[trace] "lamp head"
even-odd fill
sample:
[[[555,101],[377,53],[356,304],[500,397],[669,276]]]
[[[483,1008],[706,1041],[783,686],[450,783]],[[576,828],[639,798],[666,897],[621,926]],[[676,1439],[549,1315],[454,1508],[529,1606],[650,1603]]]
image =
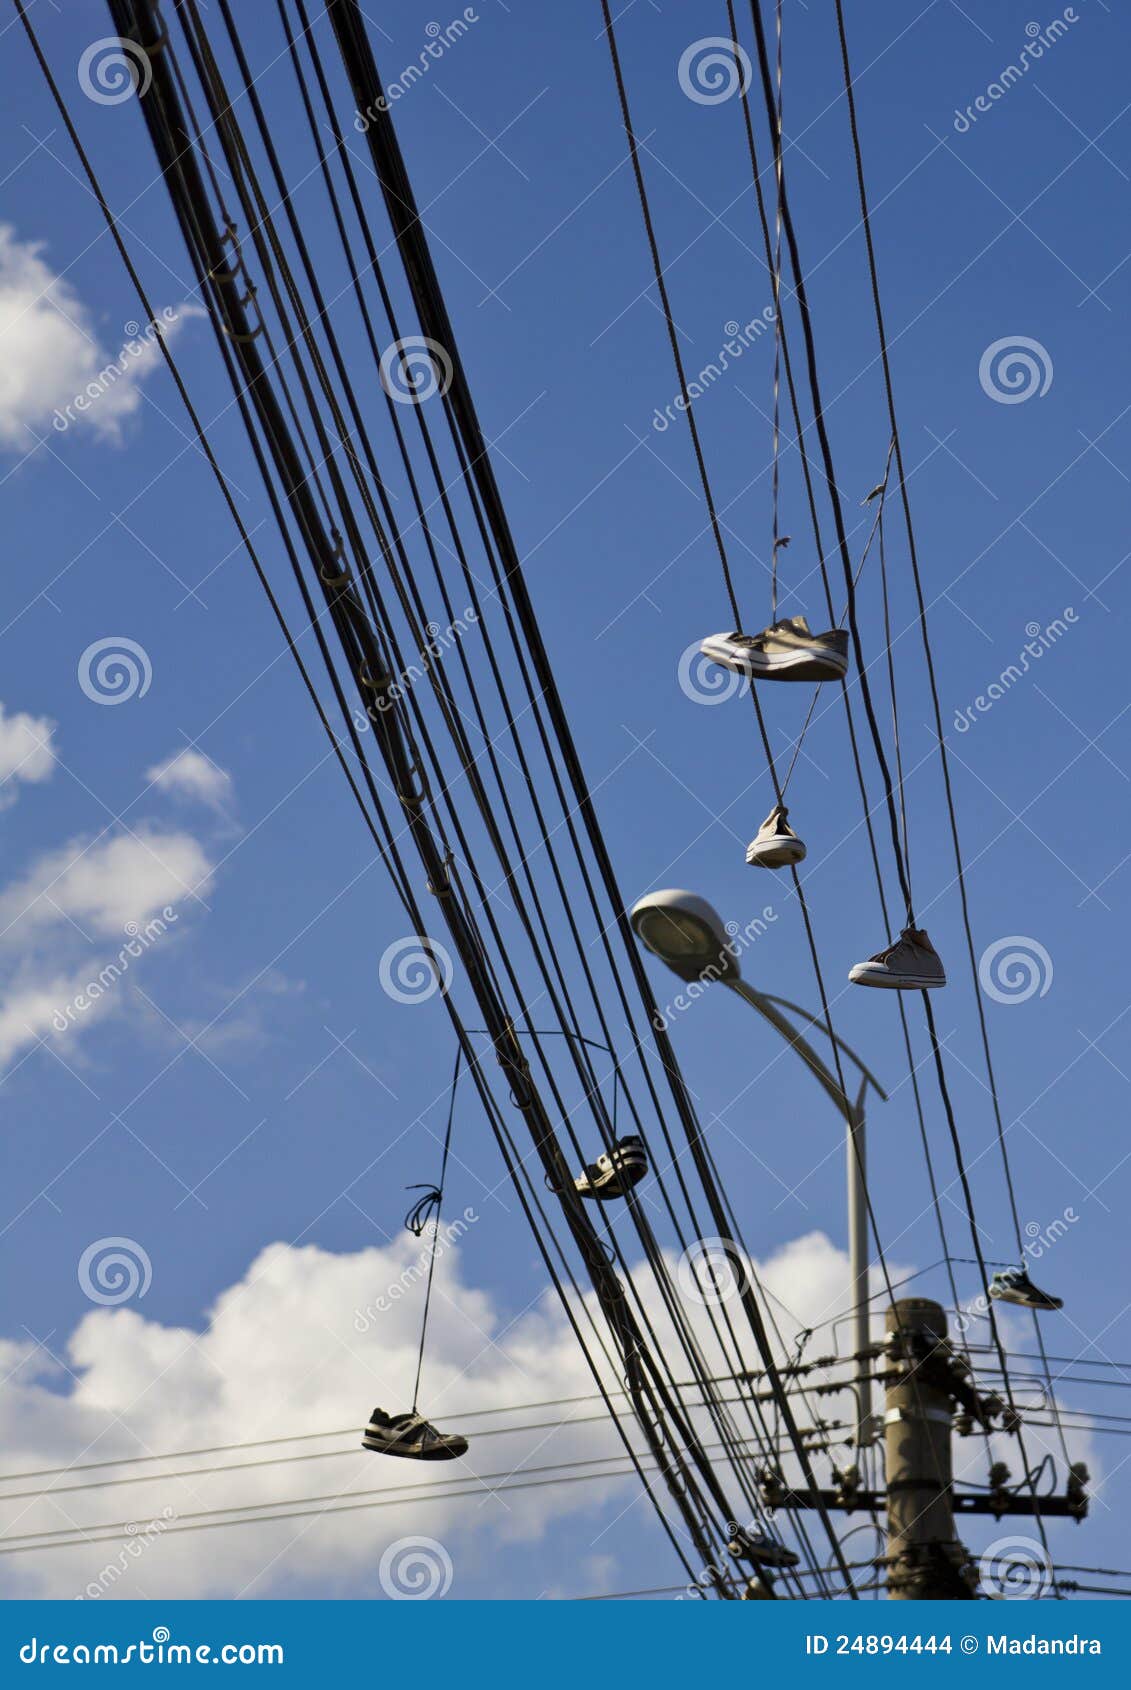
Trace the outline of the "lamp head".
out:
[[[669,889],[648,894],[633,907],[629,916],[634,930],[644,946],[668,965],[680,978],[689,983],[701,979],[707,970],[714,970],[714,977],[724,981],[739,978],[739,966],[725,927],[718,914],[707,901],[687,891]]]

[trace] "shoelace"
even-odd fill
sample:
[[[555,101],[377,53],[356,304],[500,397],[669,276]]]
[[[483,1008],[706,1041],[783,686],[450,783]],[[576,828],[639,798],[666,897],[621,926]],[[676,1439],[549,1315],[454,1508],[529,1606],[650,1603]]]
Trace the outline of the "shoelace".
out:
[[[409,1211],[405,1218],[404,1225],[415,1237],[420,1238],[429,1222],[439,1210],[442,1195],[438,1187],[419,1183],[405,1188],[423,1190],[425,1195],[420,1198]]]

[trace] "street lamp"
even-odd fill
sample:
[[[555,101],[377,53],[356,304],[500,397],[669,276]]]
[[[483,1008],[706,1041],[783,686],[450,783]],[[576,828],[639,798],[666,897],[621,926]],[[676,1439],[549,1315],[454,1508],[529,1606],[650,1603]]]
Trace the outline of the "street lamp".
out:
[[[829,1033],[815,1018],[788,1000],[762,993],[741,979],[738,947],[715,910],[705,899],[686,891],[670,889],[648,894],[633,907],[629,918],[640,941],[686,983],[722,983],[756,1009],[796,1051],[838,1109],[846,1124],[849,1249],[855,1347],[861,1358],[856,1386],[858,1446],[872,1443],[877,1435],[871,1411],[871,1381],[865,1351],[869,1345],[868,1214],[866,1187],[866,1135],[864,1101],[869,1083],[886,1102],[886,1093],[856,1054],[835,1033],[830,1035],[836,1048],[844,1053],[862,1076],[857,1098],[850,1099],[836,1076],[782,1011],[787,1010],[811,1027]]]

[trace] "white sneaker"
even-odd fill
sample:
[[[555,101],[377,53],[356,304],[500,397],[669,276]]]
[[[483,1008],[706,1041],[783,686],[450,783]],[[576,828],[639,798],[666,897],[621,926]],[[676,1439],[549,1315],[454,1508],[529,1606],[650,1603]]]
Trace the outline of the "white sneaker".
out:
[[[903,930],[899,939],[884,950],[865,961],[853,966],[848,975],[850,982],[865,986],[892,989],[930,989],[946,985],[945,969],[941,960],[933,948],[925,930],[909,928]]]
[[[773,869],[800,863],[806,856],[806,847],[787,823],[788,809],[783,805],[775,805],[746,851],[746,863]]]
[[[727,668],[755,679],[773,679],[795,681],[822,681],[844,679],[848,665],[848,630],[835,629],[814,636],[803,615],[784,619],[752,637],[737,631],[709,636],[701,642],[700,651],[709,658]]]

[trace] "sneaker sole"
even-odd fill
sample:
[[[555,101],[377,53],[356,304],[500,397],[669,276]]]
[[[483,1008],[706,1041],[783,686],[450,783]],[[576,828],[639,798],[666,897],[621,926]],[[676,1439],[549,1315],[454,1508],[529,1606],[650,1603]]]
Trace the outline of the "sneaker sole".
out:
[[[833,656],[818,660],[808,653],[761,654],[747,657],[737,657],[726,648],[715,647],[707,640],[700,647],[701,652],[713,661],[735,672],[752,678],[809,681],[843,680],[847,675],[848,662]]]
[[[629,1180],[625,1187],[614,1180],[597,1186],[591,1185],[586,1189],[575,1188],[581,1197],[599,1201],[612,1200],[626,1196],[628,1190],[633,1189],[646,1176],[647,1168],[643,1168],[636,1177]]]
[[[1035,1312],[1059,1312],[1063,1307],[1063,1303],[1040,1303],[1028,1300],[1022,1297],[1008,1295],[1003,1292],[990,1292],[994,1300],[1007,1302],[1013,1306],[1017,1306],[1029,1309]]]
[[[804,860],[807,854],[805,846],[801,845],[797,849],[784,853],[780,847],[774,847],[771,852],[763,853],[754,852],[752,848],[748,849],[745,859],[748,865],[773,869],[794,865]]]
[[[881,989],[931,989],[946,986],[946,977],[934,977],[882,974],[853,967],[848,976],[850,982],[864,986]]]
[[[461,1447],[434,1447],[426,1451],[389,1445],[363,1436],[362,1447],[372,1452],[384,1454],[403,1459],[431,1461],[457,1458],[465,1453],[468,1447],[465,1441]]]

